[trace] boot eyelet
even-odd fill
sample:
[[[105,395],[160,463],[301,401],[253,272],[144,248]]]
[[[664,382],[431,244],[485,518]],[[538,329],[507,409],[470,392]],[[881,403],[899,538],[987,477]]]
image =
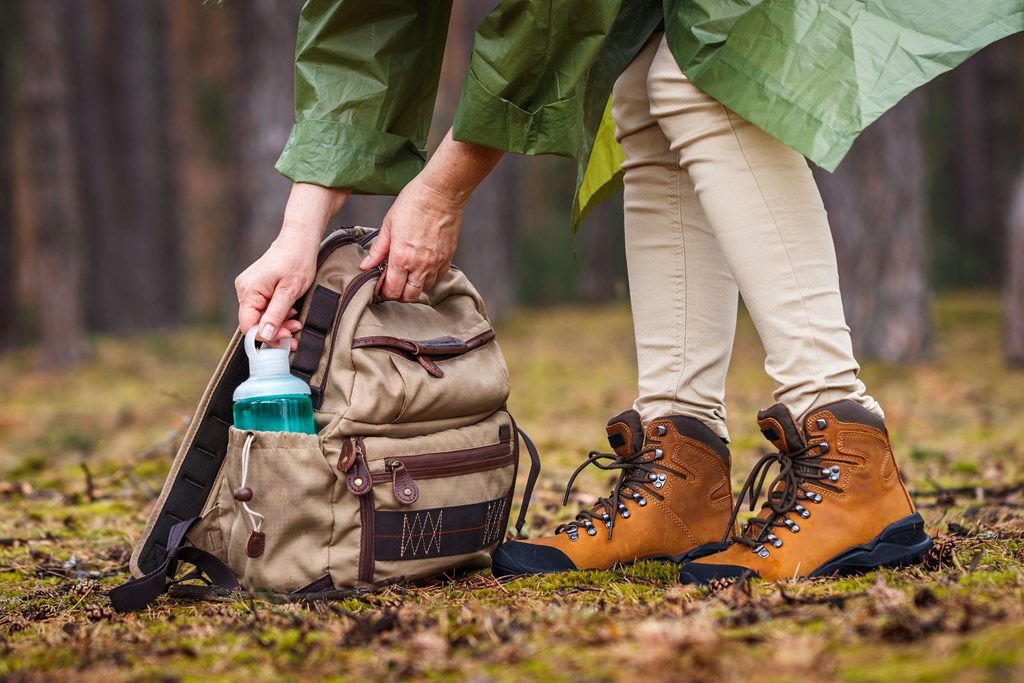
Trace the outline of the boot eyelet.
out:
[[[663,482],[667,480],[667,475],[663,473],[661,473],[656,476],[658,480]]]
[[[654,482],[654,487],[657,489],[662,489],[665,484],[665,482],[661,480],[658,480]]]
[[[817,504],[821,503],[823,499],[821,495],[817,493],[814,493],[813,496],[812,500]]]
[[[578,533],[572,533],[568,535],[568,537],[571,542],[575,542],[578,541],[579,535],[578,537]]]
[[[625,519],[629,518],[631,513],[627,510],[623,510],[621,513],[621,517]]]
[[[657,435],[660,436],[664,436],[667,434],[667,430],[666,426],[662,425],[657,425],[656,430]]]
[[[789,529],[794,534],[800,532],[800,527],[796,523],[789,519],[785,519],[784,523]]]
[[[816,424],[818,428],[819,429],[825,429],[827,426],[827,421],[823,418],[819,418],[816,420]]]
[[[657,448],[654,452],[654,456],[655,460],[659,460],[663,458],[664,454],[663,449]]]
[[[819,443],[821,444],[817,444],[819,451],[819,455],[823,455],[829,452],[830,449],[828,443],[824,442]]]
[[[763,544],[759,544],[759,545],[752,549],[752,552],[756,554],[763,559],[768,558],[769,556],[769,551],[765,548]]]
[[[588,526],[586,531],[589,536],[595,536],[597,532],[595,528],[592,526]]]
[[[604,523],[604,526],[607,528],[611,528],[611,523],[612,522],[608,521]]]
[[[643,507],[647,505],[647,501],[645,498],[641,497],[637,500],[638,506]]]
[[[652,481],[657,481],[659,476],[655,473],[650,473],[649,476],[649,480]]]
[[[766,538],[775,548],[780,548],[783,544],[782,540],[773,534],[769,534]]]

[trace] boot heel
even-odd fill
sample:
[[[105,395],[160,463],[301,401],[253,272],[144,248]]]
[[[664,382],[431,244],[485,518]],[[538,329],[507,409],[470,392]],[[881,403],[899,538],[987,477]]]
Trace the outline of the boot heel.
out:
[[[920,563],[932,544],[932,539],[924,530],[924,522],[919,513],[916,512],[888,526],[869,543],[851,548],[832,558],[812,573],[814,577],[841,574],[850,574],[866,572],[881,567],[896,567]]]

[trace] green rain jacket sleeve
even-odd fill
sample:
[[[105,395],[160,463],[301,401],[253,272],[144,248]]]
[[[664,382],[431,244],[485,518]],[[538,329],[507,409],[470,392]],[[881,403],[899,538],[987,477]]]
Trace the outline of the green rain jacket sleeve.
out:
[[[422,169],[426,159],[425,147],[439,80],[451,7],[451,0],[379,0],[372,2],[353,0],[307,0],[301,11],[295,58],[295,99],[296,121],[276,168],[293,181],[347,188],[358,194],[395,194]]]
[[[585,97],[588,73],[618,13],[619,3],[578,0],[502,0],[476,31],[474,47],[455,118],[453,132],[455,139],[527,155],[550,153],[575,157],[583,136]]]

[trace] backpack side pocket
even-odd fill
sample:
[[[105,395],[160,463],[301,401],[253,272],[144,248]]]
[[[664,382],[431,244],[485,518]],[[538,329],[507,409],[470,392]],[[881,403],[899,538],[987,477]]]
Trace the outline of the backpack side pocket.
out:
[[[329,543],[334,532],[335,512],[332,504],[339,494],[339,480],[331,463],[327,463],[319,436],[287,432],[242,431],[231,426],[222,488],[221,505],[230,505],[230,510],[219,509],[217,514],[226,516],[225,559],[245,589],[291,592],[312,584],[327,575],[329,563]]]

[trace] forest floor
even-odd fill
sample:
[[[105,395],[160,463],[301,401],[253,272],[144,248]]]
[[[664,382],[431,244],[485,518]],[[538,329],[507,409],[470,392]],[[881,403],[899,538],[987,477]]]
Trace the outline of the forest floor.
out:
[[[937,541],[924,566],[855,577],[769,584],[746,582],[713,590],[678,585],[675,566],[649,562],[618,570],[496,581],[487,570],[455,580],[374,589],[331,602],[289,603],[253,595],[198,601],[165,597],[145,612],[116,616],[103,592],[127,579],[127,562],[187,421],[227,338],[221,329],[94,339],[94,361],[68,372],[27,371],[36,361],[30,352],[0,358],[0,383],[5,395],[0,430],[0,681],[268,681],[272,680],[591,681],[893,681],[1024,681],[1024,372],[1006,370],[1001,361],[999,304],[995,295],[966,294],[938,299],[933,361],[913,368],[868,364],[861,375],[884,406],[902,471]],[[577,511],[559,506],[565,480],[589,449],[605,449],[603,422],[630,404],[634,385],[632,331],[625,307],[520,312],[498,327],[514,386],[509,409],[540,447],[545,463],[527,532],[540,536]],[[757,409],[770,402],[771,385],[762,373],[763,354],[748,320],[742,321],[728,390],[735,490],[758,457],[769,449],[752,421]],[[608,490],[605,475],[584,475],[573,505]]]

